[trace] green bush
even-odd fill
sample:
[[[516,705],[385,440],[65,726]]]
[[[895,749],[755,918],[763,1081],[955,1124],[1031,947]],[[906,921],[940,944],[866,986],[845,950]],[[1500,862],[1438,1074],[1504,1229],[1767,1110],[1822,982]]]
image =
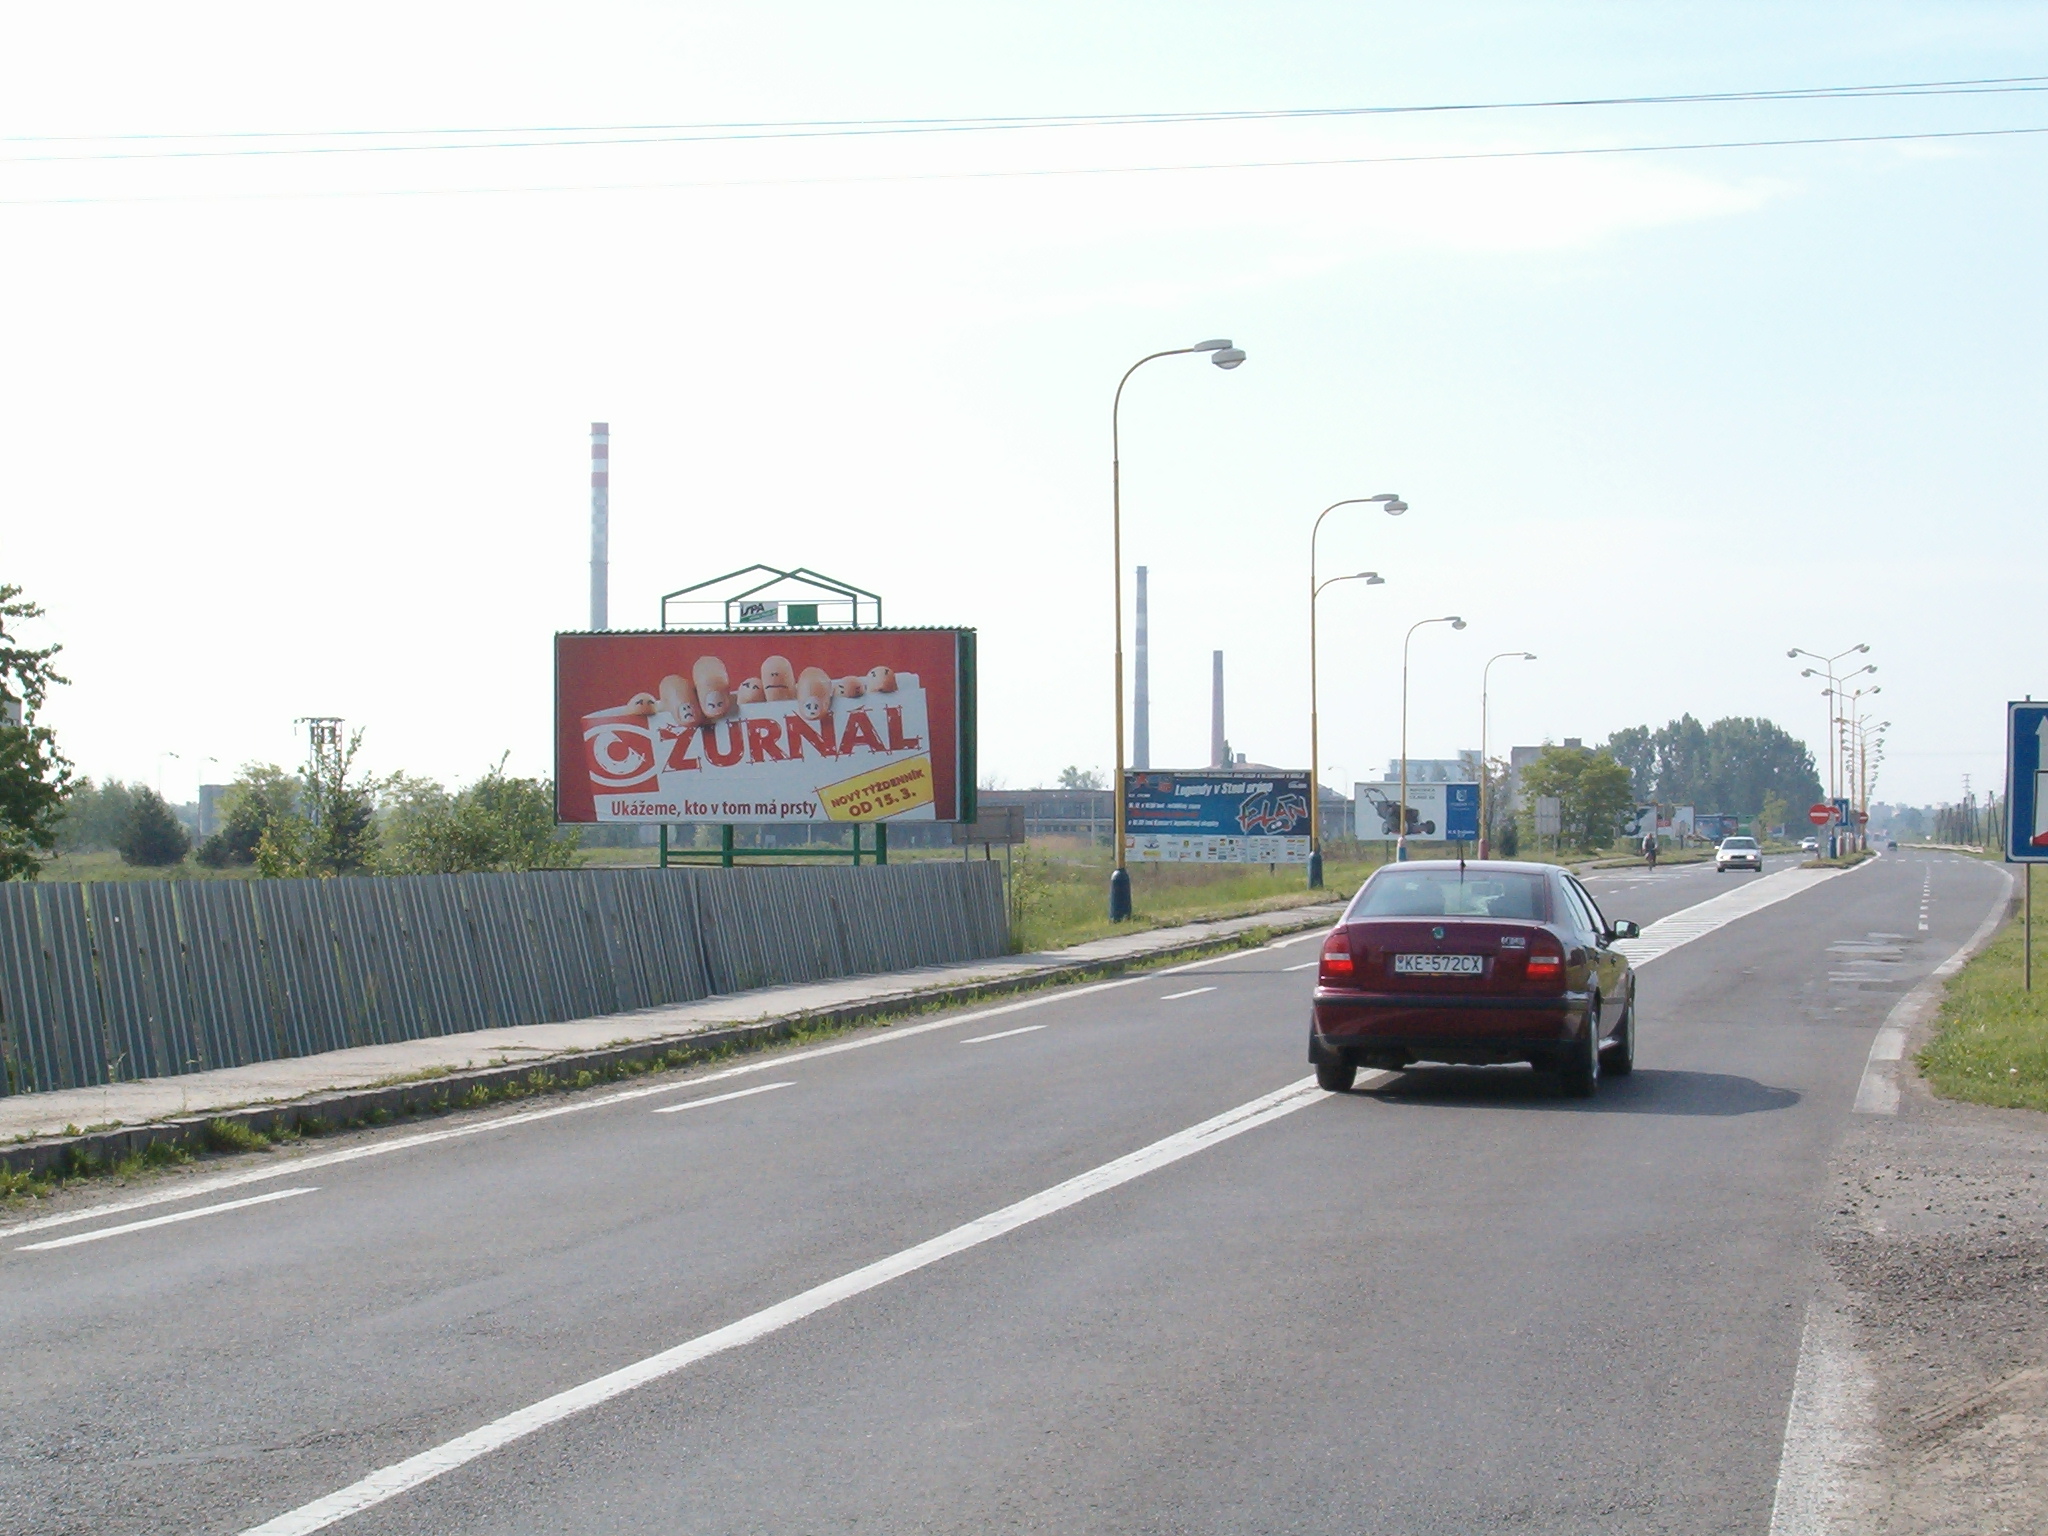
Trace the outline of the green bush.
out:
[[[143,786],[135,795],[132,813],[118,845],[121,858],[128,864],[147,867],[168,867],[182,862],[191,845],[187,830],[153,789]]]

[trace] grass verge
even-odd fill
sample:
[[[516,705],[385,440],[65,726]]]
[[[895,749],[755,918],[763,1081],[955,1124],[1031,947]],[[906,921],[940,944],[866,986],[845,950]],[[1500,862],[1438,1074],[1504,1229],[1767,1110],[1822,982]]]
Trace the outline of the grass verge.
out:
[[[1850,853],[1831,857],[1817,857],[1803,861],[1799,867],[1806,869],[1834,869],[1851,867],[1875,856],[1874,852],[1867,850],[1858,850]]]
[[[1916,1064],[1934,1091],[1945,1097],[1999,1107],[2017,1107],[2048,1111],[2048,974],[2043,974],[2041,944],[2037,940],[2035,989],[2030,993],[2022,988],[2024,924],[2013,920],[1947,983],[1931,1042],[1916,1056]]]

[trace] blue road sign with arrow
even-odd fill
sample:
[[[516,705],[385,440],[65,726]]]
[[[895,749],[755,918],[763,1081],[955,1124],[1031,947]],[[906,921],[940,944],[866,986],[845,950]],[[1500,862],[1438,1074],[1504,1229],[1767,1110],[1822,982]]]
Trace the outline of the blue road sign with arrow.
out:
[[[2048,862],[2048,703],[2009,702],[2007,778],[2007,860],[2024,862]]]

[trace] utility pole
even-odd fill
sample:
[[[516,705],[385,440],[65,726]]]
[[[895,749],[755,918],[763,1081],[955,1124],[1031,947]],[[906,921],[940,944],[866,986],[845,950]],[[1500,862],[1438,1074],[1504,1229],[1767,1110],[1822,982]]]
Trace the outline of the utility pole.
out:
[[[594,422],[591,426],[591,548],[590,567],[590,627],[594,632],[608,629],[608,500],[609,432],[608,423]]]

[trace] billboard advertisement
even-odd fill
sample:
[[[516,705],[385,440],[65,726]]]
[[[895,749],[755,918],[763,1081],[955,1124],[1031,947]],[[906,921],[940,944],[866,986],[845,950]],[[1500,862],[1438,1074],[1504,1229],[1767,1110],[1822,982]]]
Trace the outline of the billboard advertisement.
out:
[[[974,808],[974,631],[948,629],[718,630],[557,634],[556,639],[557,818],[563,822],[857,822],[972,819]]]
[[[1306,772],[1249,773],[1242,770],[1132,771],[1125,775],[1126,828],[1132,862],[1306,863],[1309,855],[1309,779]]]
[[[1432,841],[1477,840],[1477,784],[1468,783],[1422,783],[1411,779],[1406,789],[1407,836]],[[1354,799],[1354,835],[1365,841],[1400,837],[1401,784],[1396,780],[1356,784]]]

